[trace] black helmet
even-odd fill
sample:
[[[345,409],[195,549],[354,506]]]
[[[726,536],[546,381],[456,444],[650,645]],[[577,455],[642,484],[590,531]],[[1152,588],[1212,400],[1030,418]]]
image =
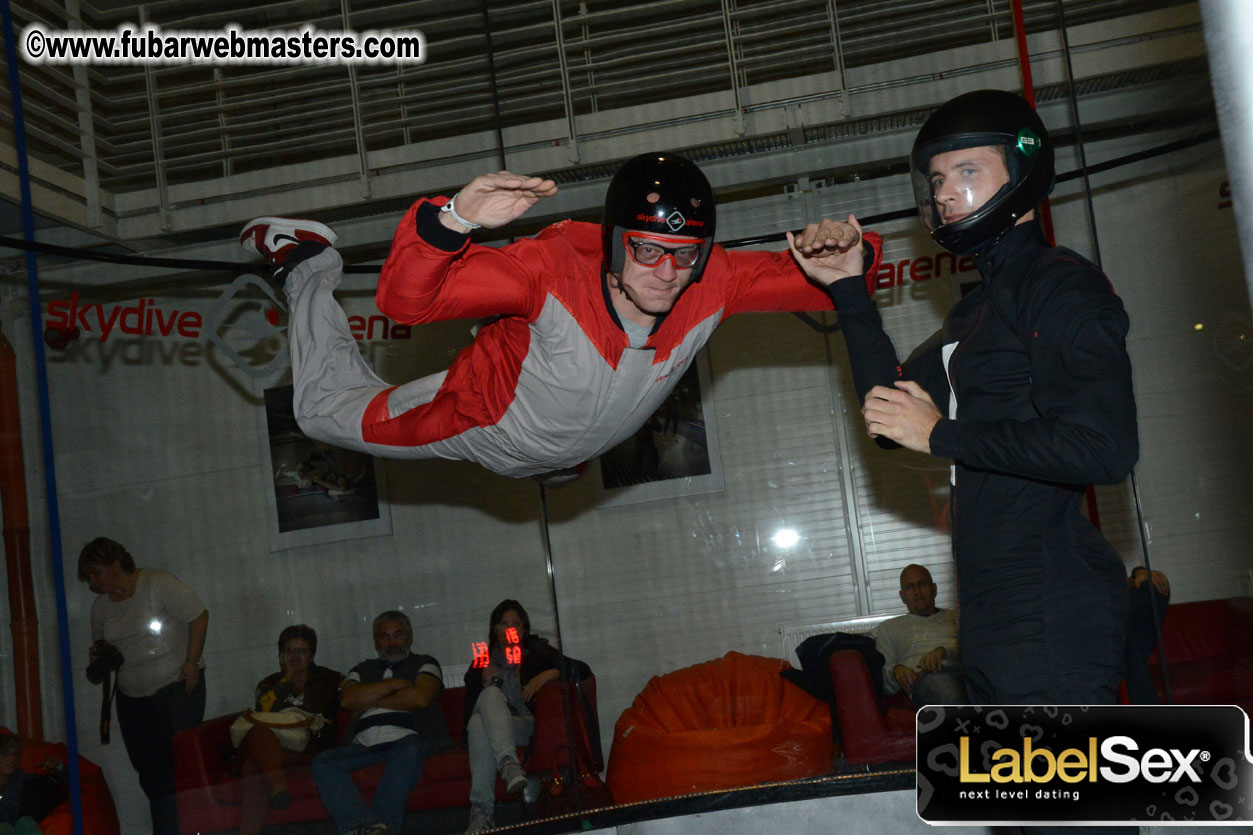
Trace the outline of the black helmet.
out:
[[[606,272],[620,274],[623,269],[626,255],[623,237],[625,232],[633,230],[656,234],[700,238],[707,242],[693,267],[691,282],[698,280],[707,261],[715,233],[715,203],[713,191],[706,177],[694,163],[675,154],[653,152],[638,156],[625,163],[614,176],[607,190],[602,226],[603,267]]]
[[[1024,215],[1036,207],[1052,190],[1054,183],[1054,148],[1048,133],[1036,111],[1020,96],[1005,91],[981,90],[958,96],[937,109],[924,124],[915,140],[911,154],[911,172],[919,214],[935,241],[946,250],[959,254],[976,252],[994,243]],[[943,224],[934,199],[930,173],[930,161],[936,154],[978,146],[991,146],[1003,149],[1009,182],[974,211],[952,223]]]

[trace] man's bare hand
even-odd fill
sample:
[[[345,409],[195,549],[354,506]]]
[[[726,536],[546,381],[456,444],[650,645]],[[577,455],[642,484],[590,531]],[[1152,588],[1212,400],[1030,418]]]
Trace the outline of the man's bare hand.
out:
[[[921,669],[927,672],[939,672],[942,668],[942,663],[946,653],[944,647],[938,647],[920,657],[919,665]]]
[[[200,678],[201,673],[198,664],[194,662],[186,662],[181,669],[178,679],[184,682],[185,690],[186,694],[191,694],[195,690]]]
[[[786,233],[790,249],[798,264],[808,277],[825,287],[840,279],[862,275],[865,269],[861,243],[861,228],[854,215],[849,214],[847,222],[828,219],[807,225],[799,236],[795,236],[790,232]]]
[[[1147,571],[1137,568],[1132,574],[1128,582],[1131,587],[1137,589],[1141,587],[1146,581],[1150,580],[1159,593],[1165,596],[1170,596],[1170,588],[1169,581],[1163,573],[1157,570]]]
[[[896,665],[893,669],[892,674],[901,686],[907,693],[911,692],[914,685],[919,677],[916,671],[908,667],[901,665]]]
[[[865,403],[862,410],[868,432],[871,438],[883,436],[913,451],[930,453],[929,439],[934,426],[943,417],[930,397],[915,381],[897,381],[892,389],[882,386],[876,386],[867,393]]]
[[[525,176],[506,171],[478,176],[458,192],[455,198],[455,207],[457,214],[466,220],[486,228],[495,228],[506,225],[521,216],[541,199],[555,195],[558,189],[553,181],[536,176]],[[472,231],[458,222],[448,213],[441,213],[440,222],[450,229],[463,233]]]

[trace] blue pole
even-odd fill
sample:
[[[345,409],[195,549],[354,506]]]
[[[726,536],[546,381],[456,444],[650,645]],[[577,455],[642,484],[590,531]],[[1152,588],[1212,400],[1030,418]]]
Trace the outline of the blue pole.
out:
[[[62,689],[67,744],[71,807],[74,835],[83,835],[83,817],[71,656],[68,629],[68,621],[50,416],[50,407],[36,256],[34,252],[26,251],[27,278],[38,393],[50,548],[53,568],[60,647]],[[29,242],[34,242],[34,222],[20,85],[19,64],[10,0],[0,0],[0,15],[3,19],[21,199],[21,209],[24,237]]]

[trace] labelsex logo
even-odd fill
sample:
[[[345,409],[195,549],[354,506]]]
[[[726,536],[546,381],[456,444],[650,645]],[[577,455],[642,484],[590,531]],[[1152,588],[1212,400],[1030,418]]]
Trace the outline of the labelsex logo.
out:
[[[1046,748],[1033,748],[1031,737],[1023,740],[1021,753],[1012,748],[1001,748],[990,756],[996,764],[987,772],[971,771],[968,737],[960,737],[960,779],[962,783],[1033,783],[1046,783],[1056,777],[1066,783],[1095,782],[1099,778],[1115,783],[1129,783],[1141,777],[1151,783],[1176,782],[1185,778],[1198,784],[1202,780],[1193,765],[1196,760],[1209,761],[1209,752],[1194,748],[1185,753],[1178,749],[1148,748],[1138,758],[1127,753],[1140,751],[1137,742],[1128,736],[1120,735],[1107,738],[1098,746],[1097,736],[1088,737],[1087,751],[1074,747],[1067,748],[1055,755]],[[1115,766],[1101,765],[1102,759],[1112,762]]]

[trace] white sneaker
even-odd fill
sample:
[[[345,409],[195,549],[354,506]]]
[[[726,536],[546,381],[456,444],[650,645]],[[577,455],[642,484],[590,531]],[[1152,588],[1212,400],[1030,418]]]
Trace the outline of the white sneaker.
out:
[[[262,217],[253,220],[246,224],[240,234],[240,243],[245,250],[261,255],[274,267],[283,264],[290,252],[302,242],[311,241],[332,247],[338,238],[335,232],[325,225],[314,221],[273,217]]]
[[[509,795],[515,795],[521,792],[527,787],[528,781],[526,774],[515,757],[509,756],[500,762],[499,772]]]
[[[381,822],[379,823],[369,824],[359,828],[352,835],[394,835],[395,830],[389,825]]]
[[[477,835],[494,830],[496,826],[491,809],[487,809],[479,806],[472,806],[468,825],[464,835]]]

